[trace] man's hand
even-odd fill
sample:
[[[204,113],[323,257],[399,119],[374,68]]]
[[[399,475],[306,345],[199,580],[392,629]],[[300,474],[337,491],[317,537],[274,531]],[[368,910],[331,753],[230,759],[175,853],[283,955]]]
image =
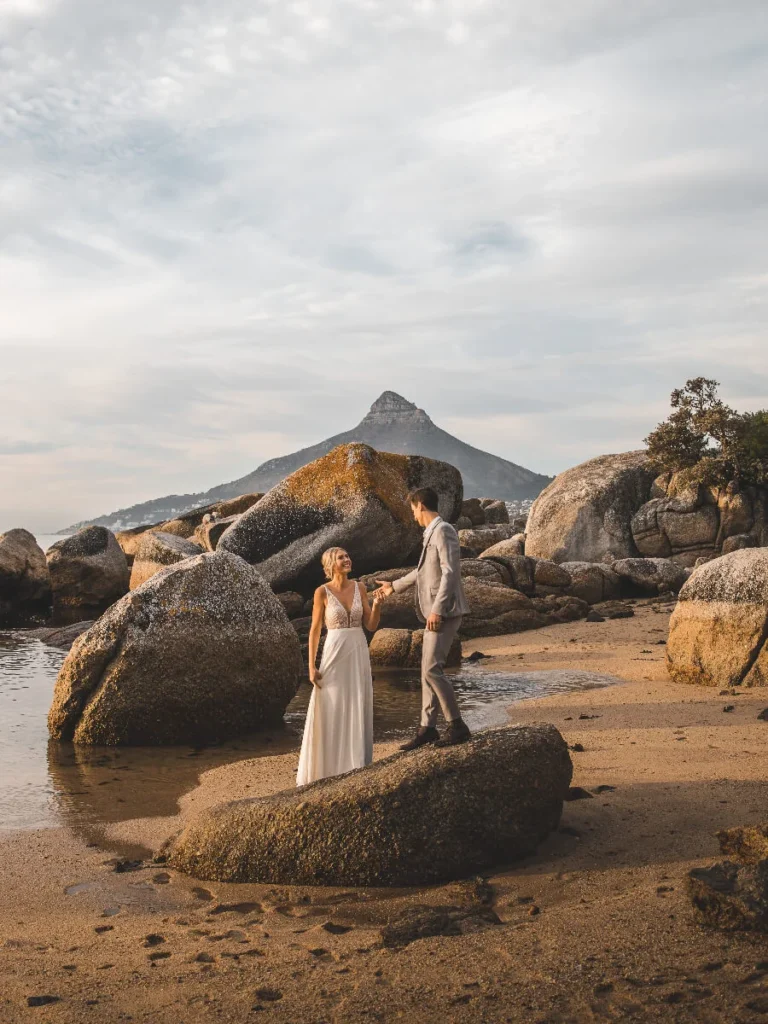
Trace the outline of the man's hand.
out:
[[[375,582],[380,586],[373,594],[374,598],[383,601],[394,593],[394,589],[391,582],[376,580]]]
[[[427,620],[426,627],[428,631],[439,632],[442,627],[442,616],[432,613]]]

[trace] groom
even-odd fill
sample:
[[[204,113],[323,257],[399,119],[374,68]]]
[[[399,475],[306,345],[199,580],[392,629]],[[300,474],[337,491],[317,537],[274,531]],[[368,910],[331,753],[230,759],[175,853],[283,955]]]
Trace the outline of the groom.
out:
[[[424,488],[411,492],[409,499],[414,519],[424,529],[423,548],[417,568],[394,582],[375,581],[381,585],[376,593],[382,599],[416,585],[416,613],[426,625],[423,641],[422,662],[422,708],[421,723],[414,738],[402,746],[401,750],[412,750],[431,743],[441,746],[450,746],[467,741],[470,737],[469,729],[462,719],[453,688],[444,671],[449,652],[460,627],[463,615],[469,611],[461,580],[459,539],[454,527],[442,519],[438,511],[438,496],[432,488]],[[448,726],[441,740],[436,727],[439,704]]]

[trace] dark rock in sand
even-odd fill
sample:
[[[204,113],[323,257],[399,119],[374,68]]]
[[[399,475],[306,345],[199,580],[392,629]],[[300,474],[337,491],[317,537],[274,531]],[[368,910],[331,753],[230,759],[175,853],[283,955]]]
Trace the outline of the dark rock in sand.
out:
[[[768,860],[763,860],[755,865],[740,865],[727,861],[705,868],[695,869],[689,872],[687,883],[695,914],[700,924],[726,931],[768,931]]]
[[[135,590],[164,568],[200,554],[202,549],[196,544],[179,536],[159,531],[151,531],[144,534],[136,552],[130,578],[130,589]]]
[[[736,827],[719,831],[717,835],[721,852],[730,859],[743,864],[754,865],[768,858],[768,823],[753,826]]]
[[[461,475],[450,465],[424,458],[383,453],[361,443],[341,446],[282,481],[225,532],[216,549],[232,552],[259,566],[259,571],[276,590],[294,589],[306,594],[324,580],[320,559],[323,551],[332,546],[343,546],[352,557],[356,575],[407,564],[412,554],[420,548],[422,534],[413,519],[407,499],[409,490],[430,485],[440,494],[440,512],[448,522],[457,518],[462,500]]]
[[[632,605],[617,600],[598,603],[594,605],[592,610],[604,619],[609,619],[613,620],[633,617],[635,613]]]
[[[0,625],[20,625],[32,618],[46,614],[50,609],[52,597],[50,578],[45,555],[32,534],[23,529],[14,529],[0,535]]]
[[[401,948],[417,940],[437,936],[455,936],[469,934],[502,924],[497,915],[490,907],[481,904],[468,907],[444,906],[435,907],[420,905],[405,910],[393,921],[381,930],[382,945],[386,948]]]
[[[198,555],[161,571],[114,606],[76,641],[59,674],[49,715],[49,728],[53,737],[85,744],[131,744],[140,745],[205,743],[236,736],[279,721],[296,690],[301,669],[299,640],[282,606],[258,572],[236,556],[220,553]]]
[[[167,849],[169,865],[203,880],[311,885],[398,886],[431,884],[465,877],[493,865],[508,863],[528,855],[558,824],[573,770],[565,741],[552,725],[496,729],[480,733],[463,745],[442,749],[432,747],[394,755],[355,772],[263,798],[236,801],[207,810],[189,824]]]
[[[130,575],[125,555],[113,534],[103,526],[91,526],[83,529],[76,534],[53,545],[47,552],[47,562],[52,584],[54,618],[61,623],[81,621],[99,614],[128,592]]]

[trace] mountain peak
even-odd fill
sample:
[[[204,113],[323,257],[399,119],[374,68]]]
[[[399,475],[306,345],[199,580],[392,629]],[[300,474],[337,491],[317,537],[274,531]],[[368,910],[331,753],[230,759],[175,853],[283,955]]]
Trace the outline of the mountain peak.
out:
[[[367,425],[376,424],[383,425],[397,422],[413,424],[431,424],[431,420],[424,411],[398,394],[392,391],[384,391],[373,404],[362,422]]]

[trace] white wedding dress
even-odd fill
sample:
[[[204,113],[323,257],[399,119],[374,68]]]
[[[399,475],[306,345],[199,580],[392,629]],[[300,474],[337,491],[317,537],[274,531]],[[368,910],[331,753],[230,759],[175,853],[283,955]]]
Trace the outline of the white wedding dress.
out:
[[[363,609],[359,586],[356,585],[352,605],[349,612],[329,587],[325,587],[327,597],[325,619],[327,634],[320,666],[320,688],[313,686],[306,719],[297,775],[297,785],[302,786],[322,778],[341,774],[371,763],[373,755],[373,702],[371,665],[366,638],[362,627]]]

